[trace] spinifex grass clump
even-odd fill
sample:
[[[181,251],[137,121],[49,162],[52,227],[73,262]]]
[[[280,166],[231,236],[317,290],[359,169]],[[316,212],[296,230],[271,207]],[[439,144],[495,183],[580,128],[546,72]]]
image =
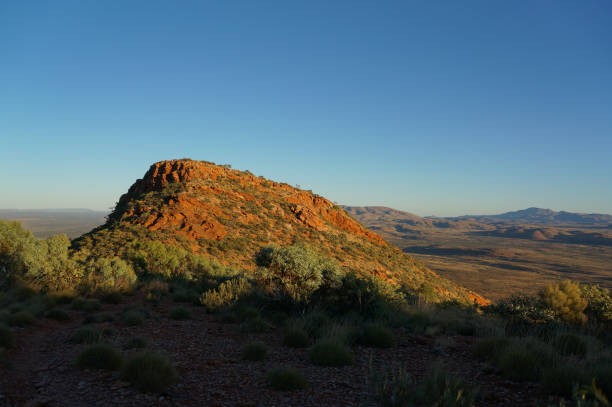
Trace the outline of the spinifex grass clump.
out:
[[[83,344],[92,344],[100,342],[102,339],[102,333],[94,328],[88,327],[82,327],[75,332],[71,337],[70,340],[72,343]]]
[[[283,345],[294,348],[304,348],[310,346],[310,339],[307,333],[304,329],[294,326],[296,327],[290,327],[285,330],[283,340]]]
[[[178,382],[179,378],[177,372],[167,358],[161,355],[148,351],[143,351],[132,356],[127,360],[122,369],[121,374],[122,379],[131,383],[137,388],[142,391],[149,392],[163,392],[167,390],[169,386]]]
[[[86,369],[94,369],[117,370],[121,365],[123,360],[121,354],[108,345],[100,344],[94,344],[96,345],[91,345],[81,352],[77,358],[76,364],[79,368]]]
[[[309,357],[312,362],[317,365],[328,366],[342,366],[351,365],[353,362],[353,354],[347,346],[338,341],[330,339],[326,339],[319,342],[312,347],[309,353]]]
[[[305,377],[298,371],[290,368],[278,368],[269,371],[266,377],[267,384],[273,389],[283,391],[293,391],[307,388],[309,384]]]
[[[249,361],[260,361],[265,359],[267,355],[267,348],[264,344],[260,343],[253,343],[246,345],[243,349],[241,353],[241,359]]]

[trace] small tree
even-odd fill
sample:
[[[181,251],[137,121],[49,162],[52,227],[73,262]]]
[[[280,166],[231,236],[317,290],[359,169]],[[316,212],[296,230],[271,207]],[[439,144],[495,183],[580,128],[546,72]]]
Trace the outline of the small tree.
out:
[[[288,298],[295,303],[307,303],[315,292],[321,288],[334,288],[341,285],[343,274],[339,266],[330,259],[324,258],[311,248],[302,244],[296,244],[286,247],[278,247],[272,246],[262,249],[256,258],[256,263],[260,268],[256,276],[272,294],[282,298]]]
[[[587,318],[584,312],[587,306],[587,301],[582,297],[582,293],[579,284],[569,280],[565,280],[550,285],[540,292],[540,296],[545,305],[551,308],[556,313],[558,317],[567,322],[574,323],[582,323],[586,322]]]

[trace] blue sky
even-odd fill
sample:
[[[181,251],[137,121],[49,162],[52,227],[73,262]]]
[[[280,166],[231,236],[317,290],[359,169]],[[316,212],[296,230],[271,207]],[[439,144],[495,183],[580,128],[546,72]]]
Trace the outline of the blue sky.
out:
[[[384,205],[423,215],[445,216],[500,212],[534,206],[575,211],[612,213],[612,3],[606,1],[466,2],[254,1],[5,1],[0,3],[0,126],[2,190],[0,208],[83,207],[106,210],[157,160],[186,157],[224,163],[276,180],[300,185],[339,203],[354,205]]]

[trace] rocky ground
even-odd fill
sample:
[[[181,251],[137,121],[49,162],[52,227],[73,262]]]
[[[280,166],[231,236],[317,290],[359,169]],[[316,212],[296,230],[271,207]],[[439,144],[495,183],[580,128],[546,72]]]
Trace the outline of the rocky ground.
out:
[[[63,306],[71,314],[71,320],[63,323],[42,318],[33,326],[16,331],[17,345],[8,352],[8,366],[0,366],[0,406],[171,406],[349,406],[372,405],[366,382],[370,366],[378,370],[401,362],[419,380],[432,365],[439,363],[480,390],[482,406],[521,406],[546,405],[546,398],[534,383],[516,383],[505,379],[470,357],[470,349],[473,338],[458,336],[435,338],[407,333],[400,329],[395,331],[396,346],[389,349],[354,348],[355,362],[352,366],[336,368],[314,366],[308,359],[308,350],[288,348],[282,345],[282,329],[271,327],[266,333],[243,333],[238,325],[221,322],[218,316],[207,314],[202,307],[191,307],[193,318],[184,322],[168,319],[168,311],[177,304],[167,302],[151,308],[151,314],[141,326],[127,327],[115,321],[96,324],[98,328],[111,327],[116,331],[107,341],[126,355],[133,351],[124,350],[125,342],[134,335],[147,338],[151,349],[166,354],[175,364],[182,380],[164,394],[142,393],[120,379],[117,372],[78,369],[74,364],[76,356],[85,345],[73,345],[68,339],[83,323],[83,314]],[[279,392],[266,387],[265,374],[272,367],[291,367],[299,369],[311,383],[309,389],[293,392]],[[248,362],[240,360],[240,352],[244,345],[254,341],[264,342],[268,347],[268,358],[261,362]],[[125,305],[104,305],[103,311],[118,315]]]

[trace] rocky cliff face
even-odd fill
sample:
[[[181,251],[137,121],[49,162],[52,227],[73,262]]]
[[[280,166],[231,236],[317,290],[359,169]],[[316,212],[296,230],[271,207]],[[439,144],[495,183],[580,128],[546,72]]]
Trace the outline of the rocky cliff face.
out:
[[[136,231],[145,230],[148,237],[213,257],[228,265],[250,269],[255,267],[253,259],[261,247],[271,244],[284,245],[303,240],[324,254],[334,258],[345,268],[361,273],[374,274],[391,282],[417,288],[426,283],[432,284],[443,298],[485,303],[484,299],[442,278],[386,242],[377,234],[367,229],[348,215],[344,210],[321,196],[281,183],[274,182],[251,174],[206,162],[183,159],[158,162],[152,165],[142,179],[137,180],[120,199],[107,224],[83,239],[109,247],[105,237],[112,230]]]

